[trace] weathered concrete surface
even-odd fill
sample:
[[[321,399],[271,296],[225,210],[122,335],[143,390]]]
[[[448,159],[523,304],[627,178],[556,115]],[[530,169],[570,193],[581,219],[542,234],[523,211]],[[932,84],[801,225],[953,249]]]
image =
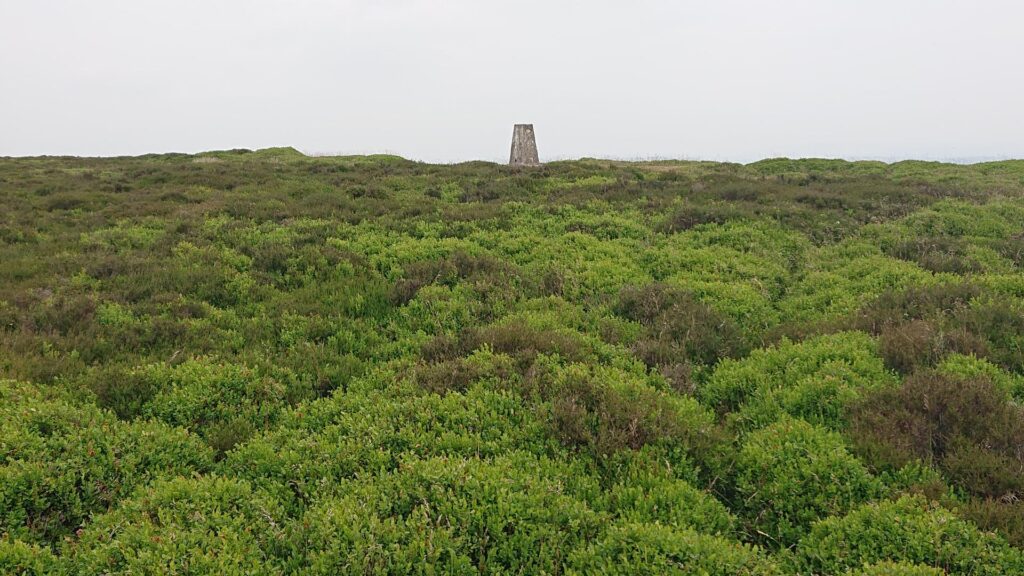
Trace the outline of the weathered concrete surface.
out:
[[[509,165],[515,166],[535,166],[540,165],[533,124],[516,124],[514,128]]]

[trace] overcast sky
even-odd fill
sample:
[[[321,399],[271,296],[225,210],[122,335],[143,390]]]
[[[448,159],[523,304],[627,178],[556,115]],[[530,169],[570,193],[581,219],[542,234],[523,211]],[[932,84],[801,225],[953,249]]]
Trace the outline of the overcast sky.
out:
[[[575,157],[676,158],[747,161],[776,156],[807,157],[968,159],[1024,157],[1024,3],[1017,0],[431,0],[0,0],[0,155],[74,154],[99,155],[293,146],[307,153],[393,153],[426,161],[506,160],[514,122],[534,122],[542,159]]]

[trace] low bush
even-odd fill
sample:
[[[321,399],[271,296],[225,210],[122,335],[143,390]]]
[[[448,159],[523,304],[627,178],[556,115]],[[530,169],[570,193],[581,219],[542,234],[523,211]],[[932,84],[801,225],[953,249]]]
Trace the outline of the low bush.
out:
[[[909,374],[920,368],[933,366],[950,353],[965,355],[986,356],[989,350],[985,342],[974,334],[961,328],[946,329],[938,322],[922,320],[915,320],[902,324],[888,325],[882,329],[879,338],[879,352],[885,360],[887,366],[904,374]]]
[[[909,376],[899,388],[879,390],[865,397],[852,411],[849,433],[856,451],[875,468],[896,468],[915,460],[933,463],[957,486],[974,495],[1015,499],[1024,494],[1024,477],[1020,472],[1024,465],[1024,410],[1009,399],[1009,395],[984,376],[962,378],[931,372]]]
[[[1014,546],[1024,549],[1024,499],[1005,498],[1001,499],[987,498],[974,498],[959,505],[957,509],[958,514],[978,525],[983,530],[996,532]]]
[[[744,355],[749,348],[738,326],[728,317],[718,313],[707,305],[697,301],[693,295],[678,288],[662,284],[653,284],[642,288],[628,287],[621,291],[615,310],[617,314],[641,323],[646,328],[633,347],[637,356],[650,366],[657,367],[693,364],[713,365],[722,358]]]
[[[492,256],[470,254],[464,251],[455,251],[447,257],[417,262],[407,265],[401,278],[394,283],[391,292],[391,299],[394,304],[405,305],[414,298],[419,290],[425,286],[436,284],[452,286],[460,282],[468,282],[484,296],[511,296],[510,291],[520,284],[520,275],[515,267]]]
[[[336,495],[362,471],[384,472],[394,470],[406,458],[457,457],[493,457],[509,451],[529,452],[539,456],[556,454],[557,443],[548,437],[546,424],[523,407],[523,400],[515,394],[475,386],[463,393],[394,396],[384,392],[352,392],[301,405],[283,415],[283,420],[279,426],[234,449],[220,465],[224,473],[247,480],[300,509],[319,498]]]
[[[917,564],[898,562],[883,561],[867,566],[863,568],[847,572],[848,576],[947,576],[947,572],[938,568]]]
[[[288,391],[285,385],[248,367],[205,360],[191,360],[178,366],[154,365],[143,368],[144,378],[163,380],[163,390],[155,395],[144,407],[143,414],[156,418],[169,424],[194,430],[221,454],[250,437],[256,430],[264,428],[275,422],[281,411],[288,406]]]
[[[865,306],[849,320],[850,325],[880,336],[880,349],[889,366],[907,374],[921,368],[932,367],[950,353],[984,357],[1009,370],[1020,371],[1024,365],[1024,316],[1017,305],[1003,297],[984,294],[979,287],[967,283],[914,287],[898,292],[886,292]]]
[[[192,479],[181,478],[157,482],[114,510],[95,518],[75,539],[65,544],[62,551],[73,574],[123,573],[128,574],[209,574],[258,576],[282,574],[283,564],[274,554],[285,542],[284,517],[278,505],[243,482],[213,477]]]
[[[58,398],[52,398],[32,385],[0,381],[0,436],[3,440],[0,452],[0,532],[33,543],[53,543],[77,529],[93,514],[107,511],[136,488],[153,480],[209,470],[212,466],[213,454],[202,442],[182,431],[158,423],[139,421],[128,424],[119,421],[111,414],[86,405],[76,405]]]
[[[712,416],[693,399],[671,395],[658,390],[614,370],[598,369],[580,364],[574,364],[555,372],[549,377],[540,377],[540,384],[543,396],[550,405],[550,419],[553,435],[565,445],[576,448],[586,448],[595,454],[606,456],[623,449],[638,449],[648,444],[668,441],[700,451],[708,448],[712,438]]]
[[[887,561],[916,564],[937,568],[951,575],[1003,576],[1009,574],[1024,573],[1024,553],[1011,547],[1001,538],[979,531],[976,526],[958,518],[952,513],[919,497],[903,497],[898,500],[867,504],[843,517],[830,518],[817,523],[796,547],[795,562],[799,573],[818,574],[839,574],[873,564]]]
[[[57,557],[53,555],[49,547],[40,546],[27,543],[23,541],[0,537],[0,573],[10,576],[49,576],[63,573]]]
[[[743,430],[767,425],[786,413],[829,428],[840,429],[844,423],[846,407],[855,399],[869,390],[893,386],[896,382],[877,355],[875,342],[865,333],[849,332],[816,337],[800,343],[785,341],[773,348],[756,350],[746,358],[721,362],[703,385],[698,388],[698,396],[706,406],[713,407],[721,413],[740,411],[734,417]]]
[[[676,478],[666,472],[656,473],[649,470],[635,469],[621,477],[619,481],[607,491],[604,507],[623,521],[648,524],[659,524],[676,528],[690,528],[702,533],[733,536],[736,526],[736,519],[728,509],[711,495],[696,488],[685,480]]]
[[[861,308],[853,317],[852,323],[855,328],[875,334],[880,334],[886,326],[898,325],[917,320],[932,320],[968,308],[972,300],[981,295],[981,290],[972,283],[939,284],[922,286],[912,286],[902,290],[888,290]]]
[[[881,492],[881,485],[854,456],[848,453],[840,436],[814,427],[800,420],[786,419],[764,429],[751,433],[741,447],[736,462],[735,489],[750,538],[776,548],[793,546],[815,521],[831,515],[843,514],[859,504],[876,498]]]
[[[782,575],[783,571],[757,548],[715,536],[700,534],[690,529],[654,524],[626,523],[612,524],[604,534],[591,545],[572,553],[566,573],[573,575],[597,574],[604,575],[642,575],[651,576],[667,574],[682,576],[761,576]]]
[[[903,260],[914,262],[926,270],[938,273],[947,273],[964,274],[980,272],[982,268],[979,263],[968,257],[964,241],[958,238],[950,237],[932,236],[934,237],[918,237],[911,240],[901,240],[887,250],[888,255]]]
[[[292,546],[304,559],[307,574],[428,573],[435,571],[450,573],[505,573],[512,570],[527,573],[558,573],[570,552],[598,534],[602,517],[573,495],[575,490],[593,491],[578,468],[561,462],[514,454],[492,460],[445,458],[406,461],[391,474],[357,483],[342,498],[325,500],[305,514],[295,527]]]

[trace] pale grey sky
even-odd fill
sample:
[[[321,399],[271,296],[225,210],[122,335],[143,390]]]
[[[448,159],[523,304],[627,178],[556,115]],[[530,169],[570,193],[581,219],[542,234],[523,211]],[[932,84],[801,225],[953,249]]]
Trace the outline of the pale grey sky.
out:
[[[534,122],[542,159],[585,156],[698,158],[746,161],[773,156],[932,158],[1024,157],[1024,4],[1018,0],[507,0],[0,0],[0,155],[72,154],[104,155],[290,145],[306,152],[366,153],[386,151],[425,161],[506,160],[514,122]]]

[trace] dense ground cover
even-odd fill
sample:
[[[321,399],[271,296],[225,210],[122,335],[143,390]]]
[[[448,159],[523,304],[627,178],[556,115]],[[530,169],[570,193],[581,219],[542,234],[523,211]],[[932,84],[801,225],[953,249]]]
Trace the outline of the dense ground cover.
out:
[[[729,574],[1024,574],[1024,161],[972,165],[772,160],[746,165],[691,162],[625,163],[581,159],[522,171],[483,162],[434,167],[388,156],[309,158],[289,149],[103,159],[0,159],[0,574],[364,574],[368,573]]]

